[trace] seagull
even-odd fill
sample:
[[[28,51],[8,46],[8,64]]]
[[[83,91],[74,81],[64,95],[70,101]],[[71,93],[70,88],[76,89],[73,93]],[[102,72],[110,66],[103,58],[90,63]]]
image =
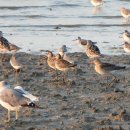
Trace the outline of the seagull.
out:
[[[24,90],[22,86],[15,86],[14,89],[20,93],[25,97],[29,99],[34,102],[38,102],[39,101],[39,97],[35,96],[28,92],[29,91]]]
[[[0,104],[5,108],[8,110],[8,119],[4,122],[9,122],[11,121],[10,114],[11,111],[15,111],[16,113],[16,120],[18,120],[19,116],[19,112],[21,108],[26,107],[35,108],[39,108],[43,109],[42,108],[36,105],[30,98],[24,96],[22,95],[24,94],[19,91],[10,87],[9,86],[7,82],[3,81],[1,81],[0,84]]]
[[[63,59],[71,63],[75,63],[74,62],[67,54],[68,49],[67,51],[68,47],[65,45],[61,45],[63,46],[59,49],[59,53]]]
[[[89,41],[87,41],[87,44],[85,46],[85,51],[88,57],[91,58],[97,58],[103,56],[100,52],[99,48],[95,45],[94,46],[93,42]]]
[[[129,19],[130,17],[130,10],[126,8],[121,8],[121,14],[124,18]]]
[[[103,4],[103,0],[91,0],[92,5],[95,6],[99,6]]]
[[[124,40],[125,41],[129,43],[130,43],[130,32],[129,32],[126,30],[125,30],[122,36],[122,37]]]

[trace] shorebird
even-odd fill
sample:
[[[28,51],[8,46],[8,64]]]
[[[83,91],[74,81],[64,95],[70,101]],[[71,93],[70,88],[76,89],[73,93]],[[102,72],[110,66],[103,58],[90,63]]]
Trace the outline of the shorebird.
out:
[[[10,43],[9,46],[10,44],[10,51],[12,52],[16,52],[20,50],[20,49],[22,49],[14,44]]]
[[[102,63],[99,59],[95,59],[92,63],[96,64],[95,65],[95,70],[98,74],[102,75],[106,75],[107,76],[108,75],[109,77],[109,75],[113,77],[114,77],[113,81],[117,79],[116,76],[114,76],[111,72],[111,71],[124,69],[127,67],[123,66],[118,66],[113,64],[107,63]]]
[[[71,63],[75,63],[74,62],[67,54],[68,49],[67,51],[68,47],[65,45],[64,45],[59,49],[59,53],[63,59]]]
[[[103,4],[103,0],[91,0],[92,5],[95,6],[99,6]]]
[[[48,52],[47,57],[47,63],[49,66],[50,67],[55,70],[56,70],[55,63],[55,57],[53,53],[51,52],[53,51],[46,51]]]
[[[87,45],[88,40],[89,41],[94,44],[95,44],[98,42],[94,42],[90,40],[82,39],[81,37],[77,37],[79,38],[72,41],[77,41],[78,39],[79,44],[83,45],[83,46]]]
[[[62,71],[62,72],[66,72],[66,74],[68,70],[75,67],[76,66],[78,65],[74,64],[73,64],[63,59],[59,53],[56,57],[55,64],[56,69]],[[64,81],[64,78],[63,79]]]
[[[9,84],[4,81],[1,81],[0,84],[0,104],[5,108],[8,110],[8,120],[4,121],[6,122],[10,122],[10,113],[11,111],[15,111],[16,113],[16,120],[18,120],[19,116],[19,112],[22,107],[26,107],[37,108],[42,108],[38,106],[29,98],[24,96],[23,95],[21,92],[9,87],[8,85]]]
[[[1,30],[0,33],[0,51],[5,52],[10,51],[10,45],[8,44],[10,44],[7,39],[3,37],[3,34]]]
[[[0,52],[6,53],[7,52],[15,52],[21,49],[21,48],[11,43],[5,38],[3,37],[3,33],[4,32],[0,31]]]
[[[130,43],[130,32],[129,32],[126,30],[125,30],[122,36],[122,37],[124,40],[125,41],[129,43]]]
[[[129,19],[130,17],[130,10],[125,8],[121,8],[121,14],[124,18]]]
[[[125,42],[123,46],[125,52],[130,53],[130,43]]]
[[[85,48],[86,53],[89,58],[97,58],[102,56],[102,54],[100,52],[99,48],[90,41],[87,41],[87,45],[86,43]]]
[[[18,76],[20,72],[22,67],[23,67],[22,64],[20,64],[18,60],[16,58],[14,54],[13,54],[10,60],[10,63],[12,67],[16,70],[16,79],[17,77]]]

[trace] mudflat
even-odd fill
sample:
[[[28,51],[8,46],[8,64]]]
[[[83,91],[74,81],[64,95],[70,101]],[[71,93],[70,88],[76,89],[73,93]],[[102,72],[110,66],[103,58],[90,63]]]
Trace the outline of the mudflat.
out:
[[[112,82],[113,77],[109,76],[102,76],[96,73],[94,69],[94,65],[89,63],[93,60],[87,58],[86,54],[82,53],[70,53],[69,56],[74,60],[77,65],[76,69],[70,69],[67,74],[62,72],[58,72],[58,81],[56,75],[56,71],[52,69],[47,65],[46,58],[44,55],[36,55],[24,53],[17,53],[16,58],[20,61],[23,66],[22,70],[18,78],[18,83],[16,83],[15,78],[15,71],[11,66],[9,62],[12,54],[5,54],[2,60],[0,54],[0,80],[5,80],[9,82],[12,86],[20,85],[24,87],[24,89],[40,97],[40,101],[37,103],[44,109],[30,109],[26,108],[21,109],[19,120],[14,122],[16,113],[12,112],[12,122],[8,123],[4,123],[4,119],[6,119],[7,115],[7,111],[0,105],[0,130],[129,130],[130,128],[130,90],[130,55],[106,56],[100,61],[116,64],[122,66],[126,66],[126,69],[112,72],[119,79]],[[63,82],[63,77],[66,79]]]

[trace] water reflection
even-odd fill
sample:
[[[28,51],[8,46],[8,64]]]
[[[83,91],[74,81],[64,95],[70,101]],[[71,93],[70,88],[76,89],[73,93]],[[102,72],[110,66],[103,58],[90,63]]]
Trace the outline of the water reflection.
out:
[[[93,7],[92,12],[92,14],[96,15],[102,12],[102,7],[100,6],[96,7]]]

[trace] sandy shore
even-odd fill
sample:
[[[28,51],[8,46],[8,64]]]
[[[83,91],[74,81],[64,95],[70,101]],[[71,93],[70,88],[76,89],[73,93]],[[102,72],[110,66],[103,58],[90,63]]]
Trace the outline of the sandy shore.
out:
[[[75,53],[69,54],[79,66],[74,70],[70,70],[66,79],[66,83],[63,83],[62,78],[63,73],[60,75],[58,83],[56,80],[56,75],[55,71],[48,67],[46,60],[44,56],[38,55],[34,55],[23,53],[17,53],[17,58],[24,66],[18,80],[20,85],[24,86],[25,89],[31,92],[35,95],[40,95],[40,101],[38,104],[44,108],[42,109],[22,109],[19,120],[16,123],[15,120],[14,113],[12,113],[12,122],[9,124],[5,124],[4,120],[6,117],[7,111],[0,106],[0,130],[123,130],[129,130],[130,128],[130,91],[130,56],[125,55],[115,56],[108,56],[101,59],[103,61],[121,65],[126,66],[126,69],[121,71],[116,71],[115,74],[119,79],[119,81],[114,82],[109,86],[106,85],[113,79],[110,76],[108,79],[97,74],[94,70],[94,66],[89,64],[90,61],[84,53]],[[6,53],[2,62],[0,62],[0,80],[6,80],[14,86],[16,85],[15,78],[15,73],[9,62],[11,55]]]

